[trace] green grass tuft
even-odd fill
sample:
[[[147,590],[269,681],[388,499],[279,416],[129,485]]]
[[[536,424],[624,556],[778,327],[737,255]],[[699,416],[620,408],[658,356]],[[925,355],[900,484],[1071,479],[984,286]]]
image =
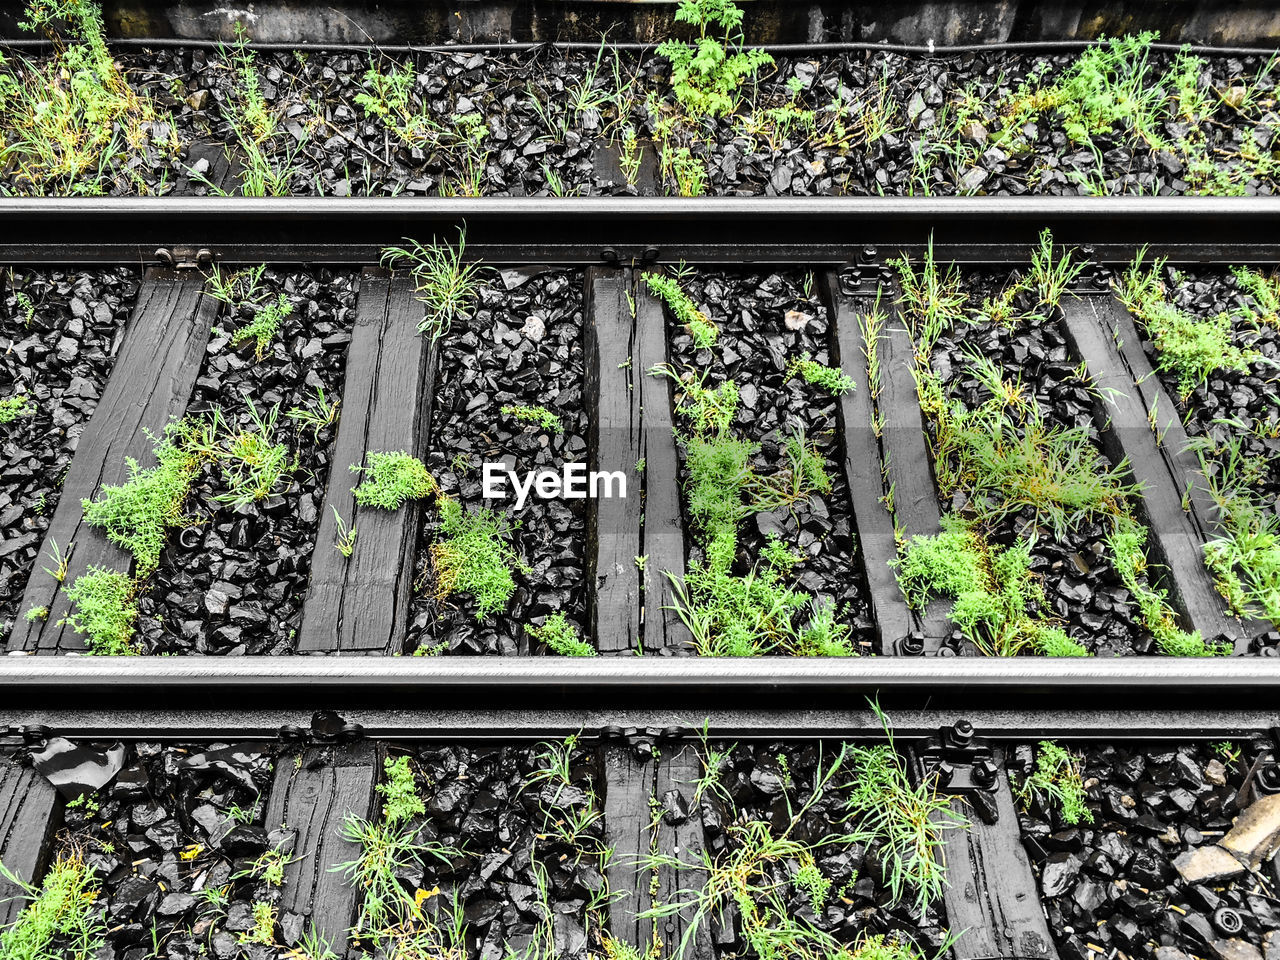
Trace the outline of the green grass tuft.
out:
[[[942,518],[942,532],[935,536],[912,536],[894,563],[902,590],[912,608],[922,609],[931,596],[944,596],[955,600],[948,618],[960,628],[965,638],[989,656],[1012,656],[1029,647],[1047,656],[1086,656],[1086,650],[1059,629],[1040,622],[1035,616],[1044,605],[1043,589],[1030,570],[1030,543],[1021,542],[1003,549],[993,548],[979,533],[977,527],[954,515]]]
[[[135,585],[125,574],[91,565],[85,574],[77,578],[66,593],[73,607],[65,621],[78,633],[87,634],[87,645],[91,654],[116,656],[131,655],[138,653],[134,639],[138,610],[135,604]]]
[[[1157,259],[1145,270],[1142,265],[1147,247],[1142,247],[1117,286],[1117,295],[1131,312],[1142,322],[1158,351],[1158,369],[1176,374],[1183,399],[1218,370],[1247,371],[1250,363],[1261,357],[1256,351],[1242,349],[1231,342],[1231,318],[1225,312],[1205,320],[1182,311],[1166,299],[1165,286],[1161,278],[1166,262],[1164,258]]]
[[[0,956],[7,960],[94,960],[105,943],[107,927],[103,909],[99,905],[93,870],[77,849],[59,854],[38,888],[25,882],[0,864],[0,871],[13,883],[22,889],[29,900],[12,924],[0,932]]]
[[[513,569],[527,570],[509,543],[510,528],[506,519],[486,508],[471,514],[453,499],[440,498],[441,522],[440,538],[430,547],[436,578],[435,599],[442,600],[455,593],[470,593],[476,600],[478,620],[504,609],[515,587]]]
[[[363,473],[363,480],[352,490],[357,504],[395,511],[409,500],[420,499],[439,492],[438,486],[422,461],[402,451],[389,452],[371,452],[366,455],[367,467],[352,465],[351,470]]]
[[[407,266],[415,280],[418,298],[428,310],[419,324],[419,332],[429,333],[433,342],[447,333],[454,319],[469,314],[478,300],[481,274],[487,269],[478,262],[468,262],[464,259],[466,238],[465,228],[461,228],[456,246],[444,241],[425,244],[405,238],[409,246],[383,248],[381,263],[389,267]]]
[[[557,613],[548,617],[542,626],[525,625],[525,630],[535,641],[543,644],[553,652],[563,656],[576,657],[589,657],[598,655],[596,650],[586,641],[579,637],[576,630],[567,620],[563,613]]]
[[[1079,758],[1064,748],[1046,740],[1040,742],[1035,768],[1017,788],[1016,795],[1025,807],[1035,797],[1043,796],[1057,806],[1065,824],[1094,823],[1093,813],[1087,807],[1085,791],[1081,774]]]

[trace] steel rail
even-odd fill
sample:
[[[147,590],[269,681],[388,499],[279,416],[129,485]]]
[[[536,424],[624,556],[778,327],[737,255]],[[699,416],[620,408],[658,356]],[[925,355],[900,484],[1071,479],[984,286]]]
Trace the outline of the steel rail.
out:
[[[399,244],[405,236],[453,238],[465,223],[469,251],[490,262],[567,264],[690,260],[695,262],[846,264],[899,252],[919,254],[932,239],[937,255],[963,263],[1021,263],[1042,229],[1050,229],[1058,243],[1083,247],[1094,262],[1127,262],[1138,245],[1180,263],[1273,263],[1280,260],[1280,198],[1008,197],[894,198],[852,197],[788,198],[308,198],[0,198],[0,262],[11,264],[151,263],[162,246],[193,262],[202,247],[223,262],[363,264],[377,261],[384,246]]]
[[[450,658],[277,657],[249,658],[127,658],[10,656],[0,660],[5,712],[113,710],[144,702],[153,710],[200,710],[267,703],[276,708],[313,709],[318,705],[340,704],[349,709],[476,709],[478,705],[505,711],[556,709],[629,711],[663,709],[694,717],[715,709],[737,709],[752,705],[789,711],[859,703],[872,696],[887,707],[957,711],[996,707],[1030,714],[1125,709],[1143,711],[1260,710],[1280,723],[1280,658],[1183,659],[1179,658],[848,658],[593,658],[588,660],[538,657]]]

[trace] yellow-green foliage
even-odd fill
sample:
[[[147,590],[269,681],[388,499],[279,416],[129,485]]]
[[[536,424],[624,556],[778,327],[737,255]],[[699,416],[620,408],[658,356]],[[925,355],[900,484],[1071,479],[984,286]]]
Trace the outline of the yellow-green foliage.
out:
[[[22,888],[29,899],[14,923],[0,932],[0,957],[4,960],[94,960],[104,943],[107,930],[103,909],[97,903],[98,891],[94,882],[93,870],[75,849],[58,855],[39,888],[29,885],[0,865],[0,871]]]
[[[910,606],[920,609],[934,596],[949,597],[955,601],[949,616],[971,642],[988,655],[1009,656],[1028,648],[1049,656],[1083,656],[1087,652],[1059,628],[1039,621],[1036,616],[1044,604],[1043,588],[1030,571],[1030,544],[1022,541],[1003,549],[992,547],[971,523],[952,515],[942,519],[942,532],[935,536],[915,536],[908,541],[900,557],[894,563],[901,586]]]
[[[11,189],[23,194],[102,194],[117,176],[125,175],[130,150],[138,150],[150,140],[155,112],[152,103],[132,89],[106,47],[100,10],[94,0],[29,0],[23,26],[56,39],[55,53],[45,60],[16,59],[12,62],[0,55],[0,153],[11,165]],[[66,23],[70,35],[60,37],[55,28],[59,23]]]

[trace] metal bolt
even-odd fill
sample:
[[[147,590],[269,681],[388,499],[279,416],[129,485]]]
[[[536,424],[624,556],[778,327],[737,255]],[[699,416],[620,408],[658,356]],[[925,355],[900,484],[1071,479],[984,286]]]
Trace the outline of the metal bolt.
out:
[[[1261,791],[1271,794],[1280,792],[1280,764],[1273,760],[1258,769],[1256,776],[1256,782]]]
[[[171,251],[167,248],[157,248],[154,254],[155,259],[164,265],[171,266],[174,262],[174,257]]]
[[[878,252],[875,246],[867,245],[859,253],[859,260],[864,263],[871,263],[877,258]]]
[[[617,263],[619,260],[619,254],[616,248],[612,247],[604,247],[601,252],[601,257],[604,262],[609,263]]]
[[[973,776],[976,783],[985,788],[995,784],[997,779],[997,770],[994,764],[991,760],[984,759],[978,763],[973,767]]]
[[[966,744],[972,740],[974,733],[974,728],[971,722],[964,719],[960,719],[954,724],[952,730],[952,737],[954,742],[958,745]]]

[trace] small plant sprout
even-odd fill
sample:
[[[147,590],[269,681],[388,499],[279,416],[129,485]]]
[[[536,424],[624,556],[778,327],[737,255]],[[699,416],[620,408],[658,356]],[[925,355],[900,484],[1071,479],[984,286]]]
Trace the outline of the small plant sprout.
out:
[[[77,578],[67,592],[72,609],[64,621],[78,633],[85,634],[88,648],[91,654],[116,656],[137,654],[134,633],[138,614],[133,583],[125,574],[91,565],[85,574]]]
[[[561,433],[563,429],[563,424],[560,417],[542,406],[510,405],[504,405],[501,409],[501,413],[506,416],[510,416],[520,421],[534,424],[554,433]]]
[[[563,613],[557,613],[548,617],[542,626],[525,625],[525,630],[533,640],[546,646],[549,650],[562,656],[579,657],[596,656],[596,650],[587,642],[581,639],[573,625],[569,623]]]
[[[24,615],[27,622],[47,621],[50,612],[48,606],[38,606],[28,609]]]
[[[60,548],[56,539],[50,539],[49,557],[53,564],[53,568],[47,567],[43,568],[45,572],[59,583],[63,583],[68,573],[70,558],[75,546],[74,542],[69,544],[65,551]]]
[[[210,273],[205,276],[208,294],[220,302],[235,306],[246,303],[255,303],[260,300],[262,292],[262,279],[266,269],[266,264],[244,268],[225,275],[218,265],[214,263]]]
[[[284,320],[292,314],[294,307],[287,294],[281,293],[276,299],[257,309],[251,322],[235,331],[231,339],[233,345],[238,346],[245,342],[252,340],[255,346],[255,360],[261,361],[269,348],[278,335]]]
[[[330,402],[327,398],[323,387],[317,387],[315,391],[315,401],[304,407],[294,407],[286,411],[285,416],[299,425],[311,429],[313,440],[318,440],[320,433],[337,422],[341,404],[340,398]]]
[[[852,391],[856,385],[839,367],[831,367],[818,362],[807,356],[793,363],[788,375],[793,376],[797,373],[808,383],[819,387],[836,396]]]
[[[419,325],[420,332],[429,333],[433,342],[446,334],[454,320],[469,313],[478,298],[481,274],[486,268],[477,262],[465,262],[465,228],[460,228],[457,246],[444,242],[422,243],[405,238],[408,247],[389,247],[382,251],[381,263],[386,267],[408,266],[415,280],[419,300],[426,305],[427,311]]]
[[[417,500],[439,492],[439,487],[421,460],[402,451],[389,452],[371,452],[365,455],[369,466],[352,465],[351,470],[362,473],[363,479],[352,491],[358,505],[375,507],[386,510],[396,510],[410,500]]]
[[[357,536],[357,531],[355,527],[349,527],[339,513],[336,507],[331,507],[334,515],[336,532],[335,549],[345,558],[350,558],[354,552]]]
[[[0,425],[9,425],[19,418],[32,416],[36,410],[35,406],[26,394],[17,394],[9,397],[0,398]]]
[[[384,761],[385,780],[377,786],[378,792],[384,797],[383,816],[388,824],[395,824],[407,821],[416,816],[421,816],[425,811],[425,804],[417,792],[416,778],[410,766],[410,759],[407,755],[396,758],[387,757]]]
[[[277,919],[277,909],[272,903],[264,901],[254,901],[252,909],[253,925],[251,929],[240,933],[237,940],[242,944],[250,944],[275,945],[275,930]]]
[[[1017,797],[1025,807],[1034,798],[1043,798],[1057,807],[1064,823],[1071,825],[1094,822],[1093,813],[1087,808],[1085,791],[1080,769],[1080,759],[1064,748],[1050,741],[1040,741],[1034,769],[1017,788]]]
[[[684,292],[677,280],[657,273],[650,272],[643,275],[643,279],[651,292],[665,303],[677,322],[685,325],[698,349],[710,349],[715,343],[718,336],[718,329]]]

